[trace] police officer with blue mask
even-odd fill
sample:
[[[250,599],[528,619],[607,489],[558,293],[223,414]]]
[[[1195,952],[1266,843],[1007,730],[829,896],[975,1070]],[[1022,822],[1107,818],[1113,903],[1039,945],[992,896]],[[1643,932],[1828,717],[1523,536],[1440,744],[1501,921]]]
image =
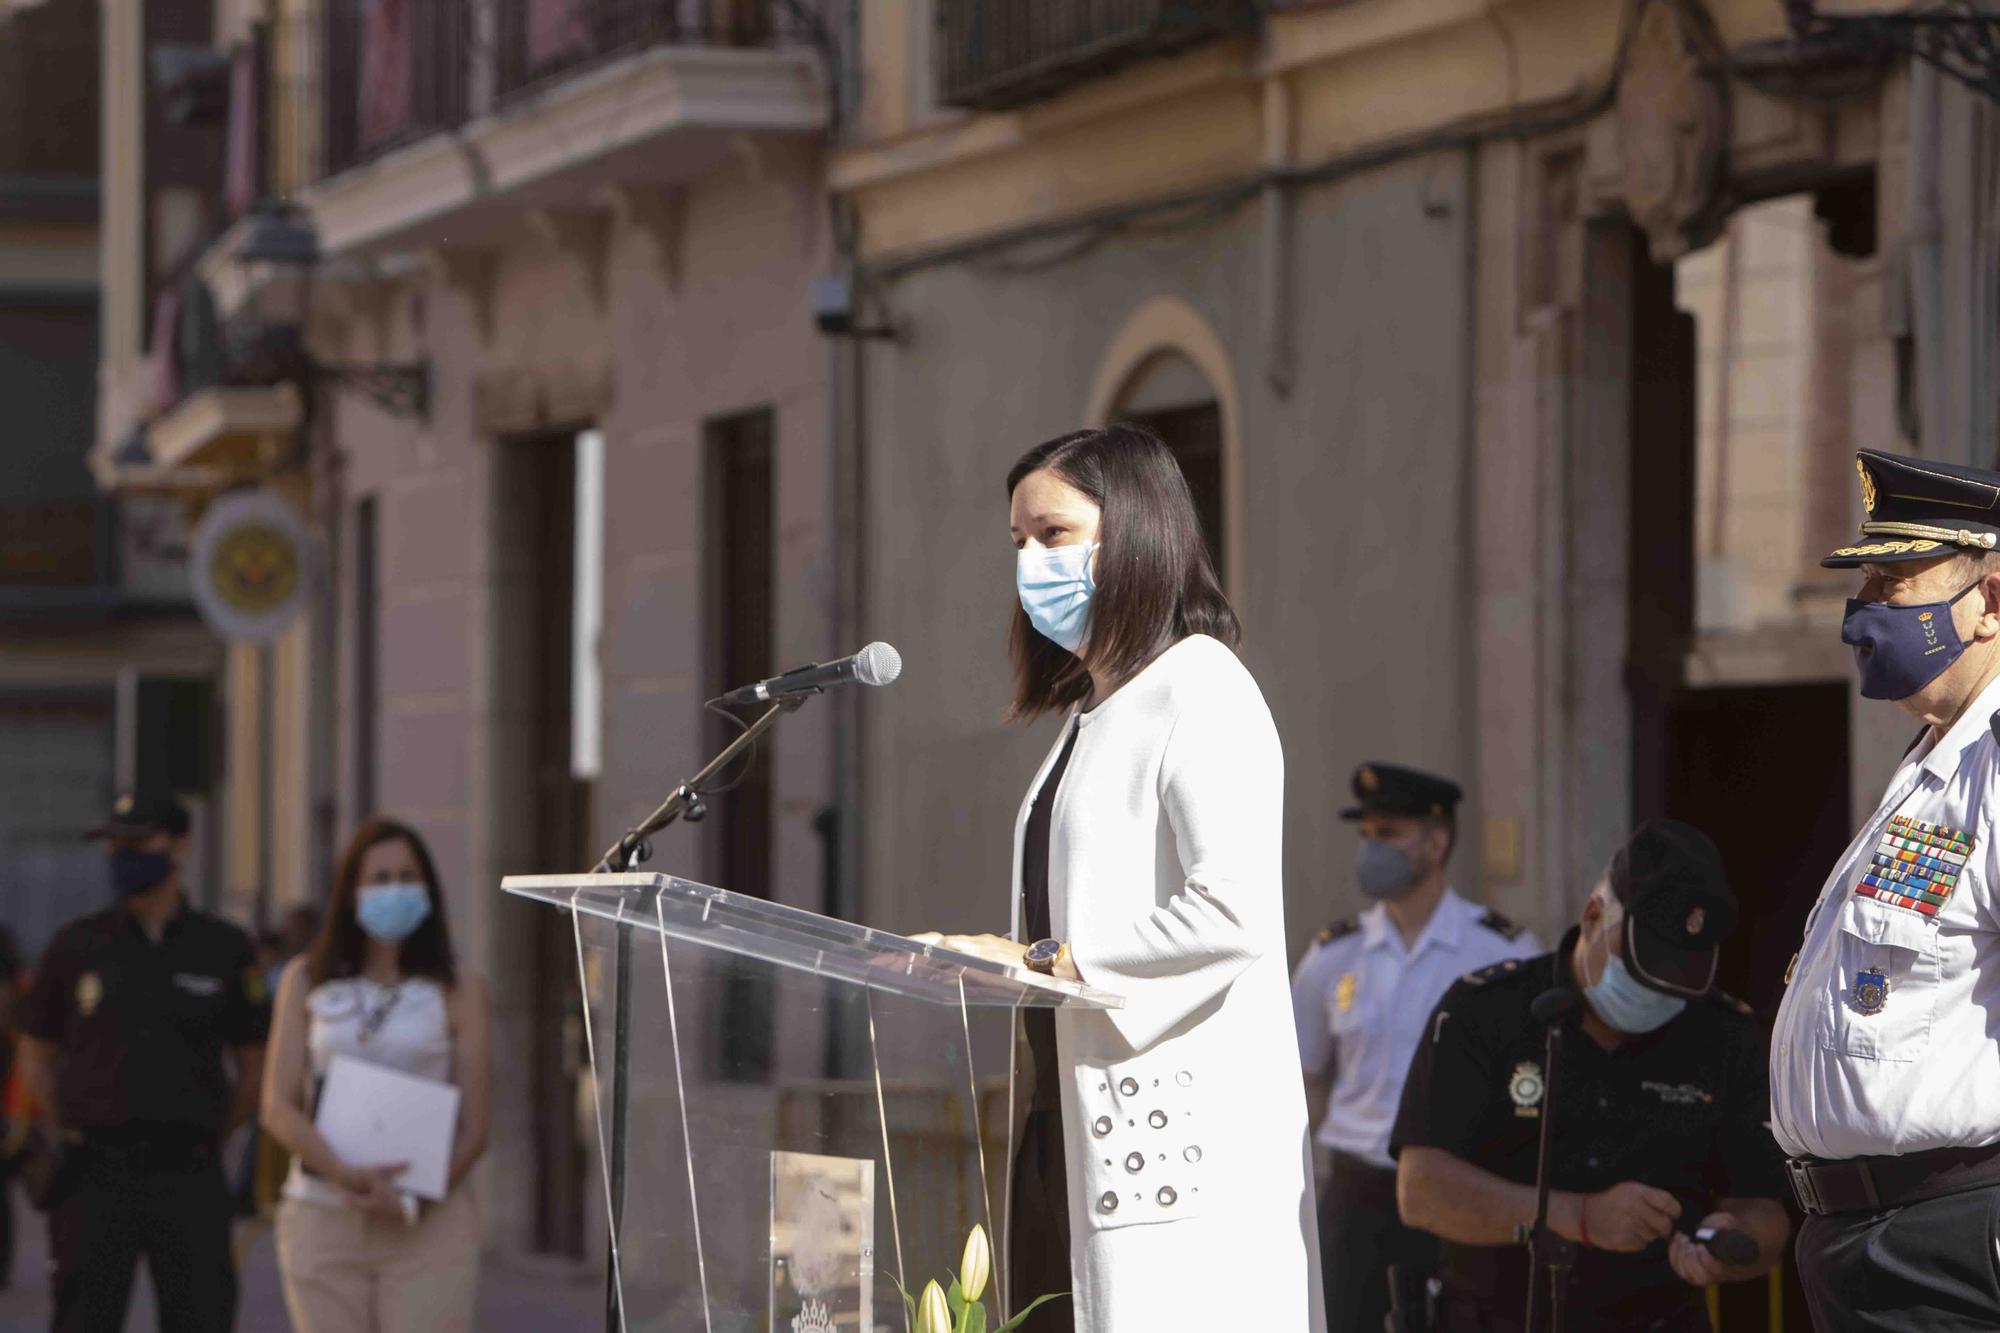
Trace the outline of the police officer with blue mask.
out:
[[[1797,1265],[1817,1329],[2000,1329],[2000,1271],[1994,1267],[1996,1217],[2000,1217],[2000,1053],[1994,980],[2000,971],[2000,864],[1994,828],[2000,769],[2000,473],[1863,450],[1856,460],[1865,517],[1858,540],[1831,553],[1821,564],[1857,570],[1862,581],[1847,609],[1841,638],[1853,648],[1861,696],[1894,703],[1922,726],[1876,807],[1836,865],[1808,919],[1801,947],[1788,970],[1771,1049],[1772,1125],[1804,1213]]]
[[[1432,1007],[1458,977],[1500,961],[1530,957],[1543,951],[1533,935],[1501,914],[1460,896],[1448,883],[1462,789],[1448,778],[1409,767],[1371,761],[1356,768],[1351,777],[1352,804],[1341,814],[1357,831],[1354,887],[1372,905],[1324,930],[1302,960],[1293,980],[1294,1014],[1315,1140],[1328,1156],[1319,1191],[1319,1233],[1328,1333],[1379,1333],[1393,1300],[1398,1312],[1416,1309],[1436,1264],[1435,1238],[1403,1226],[1397,1211],[1394,1166],[1387,1147],[1407,1071]]]
[[[1783,1163],[1768,1127],[1763,1034],[1746,1006],[1713,988],[1719,945],[1734,927],[1738,911],[1713,842],[1689,825],[1658,819],[1639,828],[1612,859],[1574,926],[1550,955],[1492,966],[1456,982],[1431,1015],[1408,1076],[1391,1141],[1403,1219],[1443,1239],[1434,1327],[1447,1333],[1507,1333],[1524,1328],[1541,1120],[1551,1094],[1544,1070],[1546,1028],[1532,1008],[1545,992],[1568,989],[1577,999],[1558,1022],[1559,1061],[1549,1166],[1549,1228],[1578,1248],[1560,1294],[1566,1329],[1706,1333],[1710,1327],[1703,1289],[1717,1282],[1759,1276],[1777,1260],[1788,1234]]]

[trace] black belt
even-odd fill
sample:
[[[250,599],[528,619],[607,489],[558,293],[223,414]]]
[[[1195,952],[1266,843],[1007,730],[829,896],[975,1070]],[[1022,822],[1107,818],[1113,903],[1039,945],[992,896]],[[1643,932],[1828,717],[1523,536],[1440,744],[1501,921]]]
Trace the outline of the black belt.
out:
[[[1792,1158],[1787,1163],[1794,1195],[1806,1214],[1821,1215],[1893,1208],[2000,1183],[2000,1144],[1971,1148],[1942,1148],[1904,1155],[1825,1160]]]

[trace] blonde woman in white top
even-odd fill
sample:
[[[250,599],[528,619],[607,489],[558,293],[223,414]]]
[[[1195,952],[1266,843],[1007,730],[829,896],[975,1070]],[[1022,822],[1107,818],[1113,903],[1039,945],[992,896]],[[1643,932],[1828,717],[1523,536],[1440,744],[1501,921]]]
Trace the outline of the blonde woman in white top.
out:
[[[312,950],[286,967],[279,988],[262,1098],[261,1124],[295,1158],[277,1217],[277,1247],[286,1300],[297,1333],[457,1333],[471,1328],[482,1228],[467,1179],[486,1149],[490,1095],[489,998],[486,984],[454,961],[434,865],[420,836],[411,827],[374,818],[357,829],[339,863],[324,923]],[[341,1160],[316,1129],[311,1114],[315,1089],[334,1055],[356,1058],[457,1086],[461,1093],[445,1200],[420,1203],[396,1188],[400,1167],[359,1168]]]
[[[1282,900],[1282,752],[1261,691],[1233,653],[1239,626],[1216,580],[1185,480],[1167,448],[1143,429],[1117,426],[1065,435],[1029,451],[1007,477],[1019,604],[1013,615],[1014,716],[1027,721],[1060,710],[1066,719],[1019,812],[1014,849],[1014,936],[929,936],[949,947],[1124,994],[1125,1009],[1031,1017],[1026,1030],[1034,1076],[1008,1210],[1007,1283],[1014,1302],[1067,1285],[1074,1302],[1042,1307],[1026,1330],[1150,1333],[1163,1329],[1250,1329],[1318,1333],[1323,1325],[1304,1092],[1292,1033]]]

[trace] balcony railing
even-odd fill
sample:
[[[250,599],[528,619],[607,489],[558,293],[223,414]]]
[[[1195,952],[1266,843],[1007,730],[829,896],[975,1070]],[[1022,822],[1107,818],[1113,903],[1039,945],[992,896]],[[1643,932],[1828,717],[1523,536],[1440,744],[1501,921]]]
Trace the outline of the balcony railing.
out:
[[[321,51],[324,64],[325,128],[325,168],[329,175],[406,143],[462,123],[468,113],[472,54],[475,48],[470,0],[328,0],[324,13]]]
[[[803,0],[499,0],[499,63],[495,85],[502,96],[528,89],[591,64],[653,45],[762,46],[781,38],[805,38],[809,10]]]
[[[978,109],[1003,108],[1046,97],[1131,61],[1163,54],[1255,26],[1258,8],[1254,0],[937,0],[941,48],[939,99],[947,104]]]

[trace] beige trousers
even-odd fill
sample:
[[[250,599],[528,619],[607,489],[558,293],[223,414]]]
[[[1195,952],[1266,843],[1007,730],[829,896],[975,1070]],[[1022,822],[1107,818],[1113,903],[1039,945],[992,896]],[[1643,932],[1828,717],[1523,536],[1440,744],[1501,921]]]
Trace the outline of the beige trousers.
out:
[[[468,1333],[472,1325],[481,1239],[478,1211],[468,1188],[461,1187],[439,1204],[427,1204],[415,1227],[375,1219],[340,1203],[287,1199],[278,1206],[276,1240],[285,1298],[296,1333]]]

